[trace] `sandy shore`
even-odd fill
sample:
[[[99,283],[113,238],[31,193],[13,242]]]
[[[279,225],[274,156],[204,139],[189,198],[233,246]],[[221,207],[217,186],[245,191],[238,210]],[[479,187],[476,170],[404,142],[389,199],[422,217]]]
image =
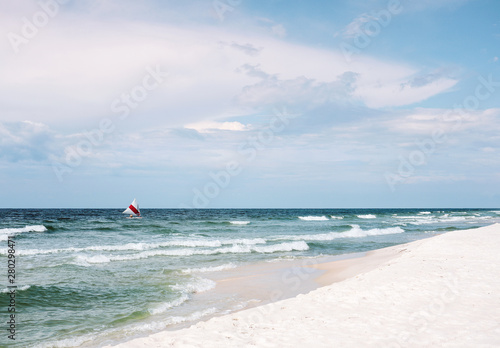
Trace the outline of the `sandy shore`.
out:
[[[338,261],[316,265],[305,265],[326,271],[317,280],[323,284],[329,284],[305,294],[201,322],[183,330],[161,332],[120,344],[112,347],[369,347],[500,347],[500,223],[478,229],[452,232],[407,244],[370,252],[367,256],[359,259]],[[289,277],[290,284],[301,282],[301,274]]]

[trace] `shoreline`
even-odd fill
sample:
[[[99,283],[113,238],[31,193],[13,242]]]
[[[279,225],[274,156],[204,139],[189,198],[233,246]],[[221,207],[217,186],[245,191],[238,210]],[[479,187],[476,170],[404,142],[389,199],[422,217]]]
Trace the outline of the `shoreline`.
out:
[[[491,347],[500,345],[500,295],[500,281],[497,276],[500,272],[500,223],[476,229],[455,231],[408,243],[368,252],[364,257],[323,263],[311,267],[324,272],[316,278],[322,286],[307,293],[235,312],[196,323],[189,327],[174,331],[164,331],[106,347],[201,347],[264,346],[296,347],[312,345],[316,347],[381,346],[397,347],[440,346],[474,346]]]

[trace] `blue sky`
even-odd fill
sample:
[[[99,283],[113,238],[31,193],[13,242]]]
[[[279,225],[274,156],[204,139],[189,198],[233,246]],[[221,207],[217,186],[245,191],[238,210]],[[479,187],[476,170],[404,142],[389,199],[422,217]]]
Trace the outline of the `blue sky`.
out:
[[[68,0],[16,1],[0,0],[0,178],[2,183],[0,208],[126,207],[135,196],[143,208],[290,207],[500,207],[500,2],[491,0],[349,1],[261,0],[125,1]]]

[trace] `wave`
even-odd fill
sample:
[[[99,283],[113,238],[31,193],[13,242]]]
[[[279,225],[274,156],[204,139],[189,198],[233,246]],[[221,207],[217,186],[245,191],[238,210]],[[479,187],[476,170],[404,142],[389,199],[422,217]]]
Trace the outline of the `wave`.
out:
[[[261,253],[269,253],[289,251],[304,251],[309,250],[309,247],[306,242],[302,241],[298,241],[300,242],[288,242],[279,244],[264,246],[259,246],[253,247],[254,251]]]
[[[300,220],[309,221],[325,221],[329,219],[325,216],[300,216],[298,217]]]
[[[112,260],[108,257],[104,255],[87,256],[85,255],[76,255],[74,264],[78,266],[82,266],[87,267],[91,266],[94,264],[107,263],[111,261]]]
[[[174,307],[178,307],[179,306],[188,300],[189,300],[189,296],[186,294],[182,294],[179,298],[170,302],[167,302],[160,305],[154,308],[148,310],[150,314],[154,315],[163,313],[170,309]]]
[[[465,215],[455,216],[448,214],[444,214],[444,215],[437,217],[432,216],[428,215],[424,215],[403,217],[397,217],[403,219],[413,219],[413,221],[408,221],[408,223],[413,225],[417,225],[446,222],[447,223],[459,222],[469,220],[485,220],[491,218],[487,216]]]
[[[366,230],[361,229],[359,225],[351,225],[351,230],[343,232],[333,232],[321,234],[309,235],[303,235],[293,237],[297,240],[318,241],[327,241],[342,238],[360,238],[364,237],[373,236],[404,233],[405,232],[402,228],[398,227],[393,227],[381,229],[378,228]]]
[[[415,215],[411,215],[409,216],[395,216],[395,218],[400,219],[419,219],[430,220],[435,218],[432,216],[423,216]]]
[[[30,288],[32,286],[28,285],[23,285],[25,286],[20,286],[16,288],[5,288],[1,290],[0,289],[0,293],[9,293],[13,290],[17,291],[15,292],[24,291]]]
[[[128,261],[142,259],[159,256],[182,256],[205,255],[250,253],[254,252],[259,253],[289,252],[292,251],[304,251],[309,249],[309,246],[303,241],[296,241],[292,242],[287,242],[276,244],[262,246],[252,245],[241,245],[235,244],[229,247],[225,247],[213,249],[184,249],[156,250],[146,251],[131,255],[119,255],[115,256],[97,255],[93,256],[77,255],[76,260],[76,265],[87,266],[90,264],[103,263],[107,263],[113,261]]]
[[[6,228],[0,229],[0,241],[2,241],[7,240],[9,236],[13,236],[21,233],[34,232],[43,232],[47,231],[47,228],[43,225],[28,225],[22,228]]]
[[[239,220],[223,221],[225,220],[219,221],[211,221],[201,220],[203,221],[199,221],[196,223],[207,225],[225,225],[229,224],[240,225],[246,225],[252,223],[249,221],[243,220]]]
[[[248,245],[265,244],[266,240],[262,238],[255,238],[253,239],[238,239],[216,240],[178,240],[155,243],[130,243],[119,245],[89,246],[79,248],[75,247],[56,249],[33,249],[21,250],[17,254],[27,256],[32,255],[39,255],[59,253],[74,253],[94,251],[140,251],[170,247],[179,247],[177,246],[194,248],[201,247],[221,247],[224,245],[230,245],[239,244]],[[1,250],[0,254],[5,253],[5,250]]]
[[[338,216],[330,215],[330,218],[333,219],[344,219],[344,216]]]
[[[250,224],[250,221],[230,221],[230,224],[239,225],[245,225]]]
[[[451,216],[451,217],[447,214],[446,214],[439,218],[439,222],[452,222],[463,221],[467,220],[467,217],[463,216]],[[472,217],[470,218],[474,218],[476,217]]]
[[[362,215],[357,215],[358,218],[363,219],[375,219],[376,217],[376,215],[372,214],[366,214]]]
[[[205,292],[212,289],[216,287],[216,282],[212,280],[204,278],[196,278],[191,281],[185,284],[179,284],[171,285],[170,288],[175,291],[180,291],[185,294],[190,293],[198,293]]]
[[[222,239],[221,244],[225,245],[232,244],[242,244],[246,245],[265,244],[267,241],[265,239],[261,238],[255,238],[253,239],[235,239],[223,240]]]
[[[212,307],[201,311],[197,311],[187,316],[175,316],[169,317],[163,321],[152,322],[143,324],[137,324],[124,329],[125,333],[132,335],[138,333],[152,332],[164,330],[166,326],[178,324],[186,322],[193,322],[201,319],[207,316],[212,315],[218,312],[218,308]],[[110,332],[117,331],[119,330],[110,330]],[[89,340],[93,341],[94,339]]]
[[[413,225],[418,225],[435,223],[436,221],[435,217],[430,215],[415,215],[411,216],[396,216],[397,219],[409,220],[406,222]]]
[[[235,268],[237,267],[235,264],[231,263],[227,264],[225,264],[218,266],[207,267],[188,269],[182,270],[182,273],[188,273],[186,274],[197,273],[216,272]]]
[[[432,213],[428,211],[421,211],[423,212],[419,212],[418,215],[428,215]]]

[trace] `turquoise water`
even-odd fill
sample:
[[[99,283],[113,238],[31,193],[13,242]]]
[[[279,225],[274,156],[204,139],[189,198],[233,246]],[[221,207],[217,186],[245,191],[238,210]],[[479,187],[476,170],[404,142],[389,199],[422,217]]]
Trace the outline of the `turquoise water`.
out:
[[[412,209],[408,210],[390,209],[226,209],[194,210],[166,209],[142,210],[143,219],[125,219],[120,209],[86,210],[75,209],[43,210],[2,209],[0,213],[0,252],[5,270],[1,285],[0,317],[3,324],[0,345],[19,347],[71,347],[83,344],[98,344],[157,331],[179,323],[189,323],[228,310],[223,304],[211,303],[208,307],[190,305],[194,293],[210,291],[216,284],[206,276],[212,272],[222,272],[240,265],[269,260],[335,255],[371,250],[412,241],[448,231],[481,227],[500,221],[500,211],[480,209]],[[16,341],[9,340],[7,330],[9,295],[7,272],[7,236],[14,236],[16,261]]]

